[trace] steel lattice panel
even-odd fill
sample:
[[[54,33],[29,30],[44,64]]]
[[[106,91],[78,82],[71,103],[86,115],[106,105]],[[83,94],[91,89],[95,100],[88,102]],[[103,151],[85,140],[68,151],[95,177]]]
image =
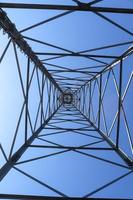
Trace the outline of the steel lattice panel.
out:
[[[0,85],[1,89],[0,108],[0,119],[1,123],[0,134],[0,154],[1,158],[0,165],[0,199],[106,199],[133,199],[132,185],[133,181],[133,130],[132,126],[133,72],[133,54],[132,26],[133,16],[133,2],[111,1],[102,0],[84,1],[71,0],[67,1],[56,1],[49,0],[44,4],[39,0],[36,5],[32,2],[7,2],[2,1],[0,4],[1,49],[0,58]]]

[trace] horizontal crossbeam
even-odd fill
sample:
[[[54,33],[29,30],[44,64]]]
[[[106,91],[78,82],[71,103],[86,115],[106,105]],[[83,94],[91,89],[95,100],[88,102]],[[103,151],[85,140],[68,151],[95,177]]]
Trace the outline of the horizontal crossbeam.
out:
[[[35,54],[40,55],[55,56],[67,56],[82,57],[89,57],[104,58],[120,58],[117,56],[103,55],[90,54],[86,54],[72,53],[73,54],[65,53],[49,53],[43,52],[45,53],[41,52],[35,52]]]
[[[56,149],[68,149],[75,150],[73,149],[87,150],[113,150],[113,148],[109,148],[95,147],[78,147],[74,146],[76,147],[72,146],[55,146],[49,145],[51,146],[45,145],[30,145],[26,147],[44,148],[49,148],[53,149],[51,148]]]
[[[86,198],[82,198],[73,197],[69,198],[68,196],[68,198],[60,197],[55,197],[41,196],[25,195],[8,194],[0,194],[0,199],[16,199],[20,200],[25,199],[29,200],[27,199],[32,200],[86,200]],[[121,200],[116,198],[115,199],[111,198],[87,198],[89,200],[96,200],[94,199],[99,200]]]
[[[133,9],[123,8],[119,8],[103,7],[93,7],[86,5],[88,4],[83,4],[80,6],[64,5],[56,5],[40,4],[32,4],[16,3],[0,3],[0,7],[3,8],[9,8],[26,9],[41,9],[58,10],[63,10],[80,11],[84,11],[101,12],[117,13],[132,14],[133,14]]]

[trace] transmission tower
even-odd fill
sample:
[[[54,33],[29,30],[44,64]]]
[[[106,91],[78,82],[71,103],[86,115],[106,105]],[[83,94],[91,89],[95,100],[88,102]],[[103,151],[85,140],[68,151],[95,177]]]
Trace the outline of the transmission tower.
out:
[[[61,200],[76,199],[133,199],[133,121],[133,34],[132,30],[133,16],[133,2],[129,0],[127,3],[123,1],[110,1],[102,0],[84,1],[71,0],[58,3],[47,1],[50,4],[30,3],[16,3],[1,2],[0,5],[1,50],[0,55],[0,85],[1,89],[0,106],[0,119],[1,123],[0,134],[0,154],[1,158],[0,165],[0,199],[19,199],[52,200],[57,199]],[[47,31],[47,22],[50,28]],[[72,36],[71,31],[74,31]],[[26,27],[23,25],[27,23]]]

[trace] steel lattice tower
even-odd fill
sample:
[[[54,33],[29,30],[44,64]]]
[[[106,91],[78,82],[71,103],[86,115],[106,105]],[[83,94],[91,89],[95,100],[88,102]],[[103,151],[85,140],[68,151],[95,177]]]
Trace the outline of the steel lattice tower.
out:
[[[124,196],[117,194],[119,189],[122,195],[123,190],[133,184],[133,180],[127,180],[132,176],[133,168],[133,130],[132,121],[133,117],[132,113],[133,107],[133,45],[133,33],[130,28],[126,28],[111,17],[123,17],[129,21],[133,19],[133,8],[117,7],[112,7],[104,5],[104,0],[99,0],[87,1],[90,3],[83,3],[77,0],[73,0],[70,5],[19,3],[0,3],[0,15],[1,41],[6,40],[6,45],[1,49],[0,56],[1,69],[6,67],[6,60],[10,61],[14,56],[14,63],[9,66],[11,71],[15,65],[16,76],[18,81],[15,85],[20,84],[20,94],[16,94],[22,98],[19,108],[19,113],[15,119],[16,123],[13,134],[9,133],[5,126],[3,137],[6,139],[1,140],[0,147],[1,164],[0,175],[0,199],[42,199],[46,200],[53,199],[60,199],[64,200],[71,199],[133,199],[133,194],[127,192]],[[82,15],[89,12],[113,28],[118,30],[129,40],[110,44],[110,43],[92,48],[89,46],[87,50],[74,51],[42,40],[39,34],[35,38],[31,31],[43,26],[47,23],[62,19],[70,15],[70,19],[76,13]],[[23,11],[23,17],[25,11],[44,12],[56,11],[56,14],[49,18],[19,30],[16,23],[9,17],[13,11],[16,16],[16,10],[19,12]],[[16,189],[19,182],[21,188],[16,193],[9,187],[13,184]],[[27,187],[24,180],[21,176],[31,181],[31,189]],[[57,63],[58,59],[66,59],[66,66]],[[84,59],[87,63],[87,67],[82,66],[78,59]],[[42,189],[39,190],[32,186],[32,182],[40,185]],[[72,67],[72,61],[68,59],[77,59],[76,67]],[[8,126],[11,115],[6,117],[6,126]],[[10,145],[7,141],[10,134],[14,135],[10,139]],[[8,78],[4,77],[4,81],[10,85]],[[89,35],[90,39],[91,37],[94,43],[96,39]],[[1,188],[5,188],[2,184],[8,185],[5,190]],[[73,182],[69,181],[69,177],[73,178]],[[31,34],[31,37],[27,34],[29,30]],[[3,95],[6,101],[9,98]],[[114,37],[111,32],[109,37]],[[13,89],[14,94],[16,95],[15,89]],[[16,114],[12,112],[12,117]],[[49,178],[45,176],[49,173]],[[121,186],[122,182],[125,187]],[[93,25],[93,17],[91,21]],[[80,67],[77,66],[78,61]]]

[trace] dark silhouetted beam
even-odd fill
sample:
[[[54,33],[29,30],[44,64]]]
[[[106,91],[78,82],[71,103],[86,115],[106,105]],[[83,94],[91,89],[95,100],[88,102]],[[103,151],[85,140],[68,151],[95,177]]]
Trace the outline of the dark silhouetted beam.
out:
[[[56,5],[40,4],[32,4],[16,3],[0,3],[0,7],[3,8],[9,8],[26,9],[41,9],[58,10],[65,10],[80,11],[84,11],[101,12],[117,13],[132,14],[133,14],[133,9],[123,8],[119,8],[103,7],[92,7],[86,4],[82,4],[82,6],[63,5]]]
[[[25,200],[23,199],[30,200],[84,200],[88,199],[88,200],[92,199],[90,200],[96,200],[94,199],[99,200],[122,200],[120,199],[114,198],[116,199],[110,198],[86,198],[70,197],[66,197],[68,198],[62,197],[56,197],[52,196],[54,197],[42,196],[38,196],[28,195],[24,195],[8,194],[0,194],[0,199],[14,199],[23,200],[21,199]]]
[[[27,147],[40,148],[49,148],[53,149],[51,148],[56,149],[68,149],[72,150],[76,149],[85,150],[113,150],[113,148],[109,148],[99,147],[83,147],[69,146],[55,146],[49,145],[51,146],[45,145],[30,145]]]
[[[26,54],[33,63],[45,74],[50,81],[54,84],[56,88],[62,92],[61,88],[59,86],[51,75],[47,70],[43,64],[39,59],[32,50],[28,43],[25,40],[22,36],[21,33],[19,33],[15,26],[8,17],[6,13],[1,9],[0,10],[0,25],[3,29],[8,35],[18,46],[21,50],[22,51]]]
[[[114,58],[118,58],[118,56],[103,55],[98,55],[90,54],[86,54],[72,53],[71,54],[67,53],[53,53],[39,52],[35,52],[35,54],[40,55],[55,56],[67,56],[82,57],[89,57],[104,58],[109,58],[113,59]]]
[[[0,170],[0,182],[3,179],[12,168],[14,165],[20,158],[24,153],[27,150],[28,146],[29,145],[37,138],[39,134],[42,130],[48,123],[57,111],[60,108],[57,108],[57,109],[45,122],[41,127],[37,129],[35,133],[25,142],[27,143],[25,143],[19,148],[17,152],[15,152],[12,156],[7,162]]]

